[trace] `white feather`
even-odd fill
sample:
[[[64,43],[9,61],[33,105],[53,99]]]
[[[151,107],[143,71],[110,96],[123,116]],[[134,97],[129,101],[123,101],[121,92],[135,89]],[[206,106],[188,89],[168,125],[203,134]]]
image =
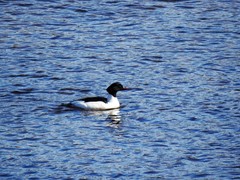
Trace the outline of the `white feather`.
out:
[[[118,97],[110,96],[107,103],[100,101],[91,102],[79,101],[74,101],[70,103],[75,107],[87,110],[104,110],[115,109],[120,107],[120,104],[117,98]]]

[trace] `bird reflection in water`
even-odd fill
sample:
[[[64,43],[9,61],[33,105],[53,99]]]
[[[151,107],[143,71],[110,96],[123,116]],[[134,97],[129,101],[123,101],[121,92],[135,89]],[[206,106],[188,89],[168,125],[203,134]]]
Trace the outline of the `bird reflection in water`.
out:
[[[89,115],[100,116],[107,116],[106,118],[109,122],[107,125],[107,126],[115,128],[119,128],[120,124],[121,124],[121,120],[120,109],[111,109],[113,110],[99,111],[85,111],[85,114],[89,116]]]
[[[107,120],[109,121],[108,126],[115,128],[119,128],[120,124],[121,124],[121,120],[120,109],[111,109],[113,110],[97,111],[81,111],[87,116],[107,116],[106,119]],[[71,108],[69,108],[61,105],[53,110],[55,111],[53,112],[57,113],[57,114],[66,112],[74,110]],[[76,110],[80,110],[78,109],[73,109]]]
[[[117,128],[119,127],[121,123],[121,119],[120,110],[118,109],[113,109],[115,110],[111,110],[108,115],[107,120],[111,120],[110,121],[108,124],[108,126],[112,127]]]

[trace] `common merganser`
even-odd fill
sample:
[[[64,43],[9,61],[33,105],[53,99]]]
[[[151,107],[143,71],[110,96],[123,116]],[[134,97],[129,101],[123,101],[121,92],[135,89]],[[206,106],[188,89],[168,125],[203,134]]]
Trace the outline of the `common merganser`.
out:
[[[88,97],[73,101],[68,104],[69,107],[78,108],[85,110],[107,110],[120,108],[120,104],[116,95],[118,91],[129,90],[129,88],[125,88],[121,83],[117,82],[116,82],[112,84],[106,89],[109,94],[109,96],[108,98],[102,97]]]

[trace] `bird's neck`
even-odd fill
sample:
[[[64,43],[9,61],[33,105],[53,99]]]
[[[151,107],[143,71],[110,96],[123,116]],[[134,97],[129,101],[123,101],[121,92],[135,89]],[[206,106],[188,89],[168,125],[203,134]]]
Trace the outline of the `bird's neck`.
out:
[[[107,99],[108,99],[108,102],[113,101],[119,100],[117,99],[118,98],[110,94],[109,95]]]
[[[108,99],[108,103],[111,104],[119,104],[118,98],[111,95],[109,95]]]

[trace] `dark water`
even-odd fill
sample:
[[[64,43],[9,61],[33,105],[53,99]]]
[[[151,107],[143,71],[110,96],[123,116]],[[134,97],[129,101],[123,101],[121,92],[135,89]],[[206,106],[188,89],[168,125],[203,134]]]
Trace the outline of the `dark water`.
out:
[[[51,1],[39,0],[40,1],[0,1],[0,154],[0,179],[151,179],[240,179],[240,173],[240,22],[240,1],[215,0],[211,1],[150,0],[138,1],[125,0],[121,1],[109,0],[76,1],[72,0]],[[119,110],[93,113],[58,108],[61,103],[82,97],[105,94],[105,88],[114,81],[118,81],[127,86],[140,88],[138,90],[118,93],[119,98],[124,107]]]

